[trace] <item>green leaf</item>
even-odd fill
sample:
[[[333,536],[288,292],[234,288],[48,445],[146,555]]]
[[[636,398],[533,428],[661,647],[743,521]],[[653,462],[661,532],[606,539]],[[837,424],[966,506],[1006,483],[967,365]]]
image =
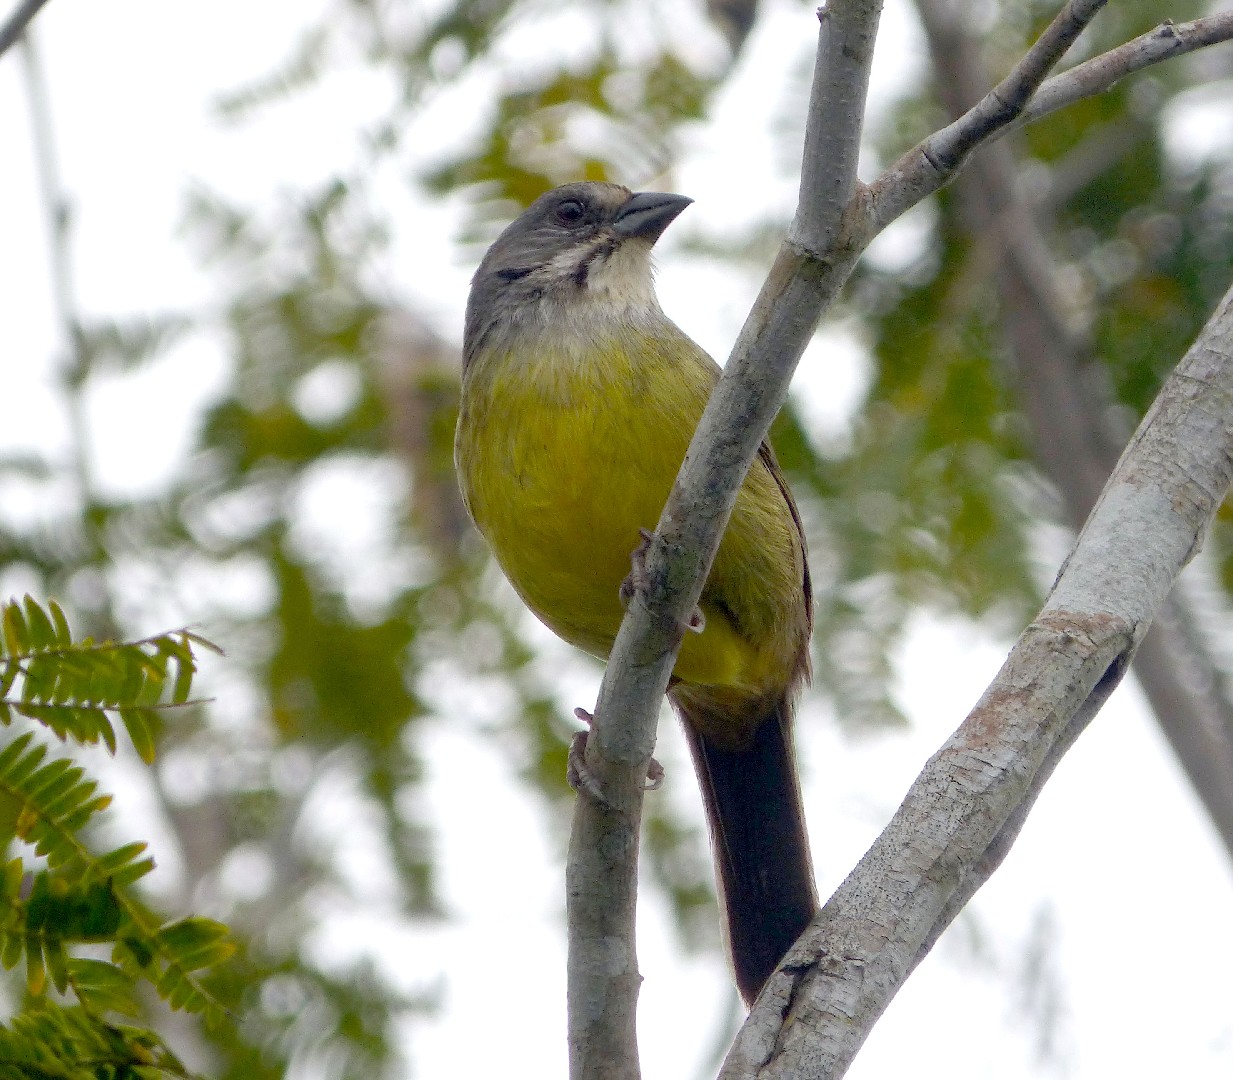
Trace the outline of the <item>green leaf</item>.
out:
[[[105,876],[111,876],[132,863],[147,850],[147,844],[143,842],[133,842],[115,849],[99,857],[94,868],[95,873]]]
[[[9,602],[4,605],[3,612],[3,637],[5,648],[10,656],[17,656],[29,651],[29,636],[27,627],[21,611],[20,605],[15,602]]]
[[[5,932],[3,936],[3,940],[0,946],[0,962],[6,970],[11,970],[20,962],[24,954],[24,948],[25,942],[21,936]]]
[[[187,630],[179,631],[179,635],[185,643],[190,642],[200,648],[220,656],[226,655],[222,648],[208,639],[192,631]]]
[[[136,696],[134,704],[140,707],[150,707],[156,705],[161,698],[165,676],[163,671],[156,666],[143,653],[144,679]]]
[[[21,671],[21,665],[17,662],[9,660],[0,660],[0,697],[7,696]]]
[[[71,958],[68,962],[68,975],[73,991],[83,1006],[96,1013],[115,1012],[131,1016],[137,1016],[140,1010],[134,995],[135,983],[132,977],[115,964],[91,958]]]
[[[144,970],[150,969],[154,962],[155,956],[154,942],[147,940],[145,936],[133,933],[128,933],[120,936],[113,948],[113,958],[123,966],[127,960],[139,969]]]
[[[148,765],[153,763],[156,755],[156,748],[153,735],[153,715],[150,710],[138,708],[120,708],[120,715],[133,745],[143,762]]]
[[[25,951],[26,965],[26,989],[32,995],[37,996],[43,993],[47,983],[47,974],[44,962],[42,947],[42,937],[36,934],[27,934]]]
[[[59,993],[65,993],[69,986],[68,958],[64,948],[63,940],[58,937],[45,937],[43,941],[43,948],[44,956],[53,985]]]
[[[177,964],[189,970],[194,970],[217,964],[231,955],[235,948],[229,938],[230,932],[227,926],[210,919],[199,917],[192,917],[169,924],[159,931],[158,938],[160,942],[175,959]]]
[[[36,649],[50,649],[56,645],[56,632],[51,620],[45,611],[35,601],[28,593],[24,598],[23,606],[32,646]]]
[[[190,655],[176,654],[176,676],[172,690],[171,701],[176,704],[183,704],[189,700],[195,671],[195,666],[192,662]]]
[[[48,605],[55,628],[55,644],[61,648],[69,648],[72,644],[72,638],[66,615],[60,605],[54,600],[49,600]]]
[[[118,887],[126,886],[131,884],[150,873],[155,867],[155,862],[151,857],[127,865],[115,871],[112,877],[113,883]]]

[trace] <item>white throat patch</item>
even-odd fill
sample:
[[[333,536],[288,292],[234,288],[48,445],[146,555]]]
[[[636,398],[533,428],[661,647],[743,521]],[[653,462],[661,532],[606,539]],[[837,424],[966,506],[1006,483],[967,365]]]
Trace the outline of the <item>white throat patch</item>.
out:
[[[654,291],[654,279],[650,244],[635,238],[621,241],[610,251],[604,243],[598,244],[595,253],[585,264],[585,274],[578,272],[581,259],[577,250],[565,252],[553,259],[546,269],[557,281],[568,280],[577,291],[574,302],[602,302],[604,309],[614,315],[642,313],[658,307]]]

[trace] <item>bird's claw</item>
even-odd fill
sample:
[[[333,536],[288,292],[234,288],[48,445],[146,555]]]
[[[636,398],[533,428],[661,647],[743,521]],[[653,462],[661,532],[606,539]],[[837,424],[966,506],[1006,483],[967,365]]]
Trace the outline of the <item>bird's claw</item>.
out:
[[[574,733],[567,756],[567,782],[574,791],[587,794],[604,805],[611,805],[606,797],[598,780],[586,765],[585,754],[589,730],[582,730]],[[656,790],[662,785],[666,770],[653,756],[648,765],[644,790]],[[590,728],[594,721],[593,715],[583,708],[574,708],[574,716]]]
[[[640,591],[645,593],[649,586],[649,577],[646,567],[646,558],[654,534],[652,530],[645,528],[639,528],[640,541],[631,554],[631,570],[619,587],[619,597],[623,609],[627,610],[635,595]],[[705,616],[699,607],[695,607],[685,625],[685,631],[695,633],[702,633],[705,628]]]
[[[619,595],[622,607],[626,609],[638,591],[646,592],[649,582],[646,566],[646,558],[650,543],[654,535],[653,531],[645,528],[639,528],[640,541],[631,554],[631,571],[622,582],[619,589]]]

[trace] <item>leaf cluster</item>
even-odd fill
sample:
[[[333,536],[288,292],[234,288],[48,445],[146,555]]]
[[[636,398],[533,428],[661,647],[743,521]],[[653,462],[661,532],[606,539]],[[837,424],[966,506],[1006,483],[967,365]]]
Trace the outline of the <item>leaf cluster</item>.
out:
[[[94,642],[90,637],[74,643],[63,609],[54,600],[44,609],[28,595],[23,602],[4,604],[0,620],[0,723],[8,726],[16,714],[43,724],[62,740],[68,738],[85,745],[102,741],[113,755],[116,750],[116,733],[111,717],[118,716],[142,760],[151,764],[161,714],[168,708],[187,705],[196,668],[192,647],[214,648],[205,639],[187,629],[130,643]]]
[[[96,1013],[79,1006],[58,1006],[41,999],[14,1018],[9,1027],[0,1027],[0,1077],[4,1080],[165,1080],[171,1076],[191,1080],[192,1074],[152,1031],[105,1022]]]
[[[129,843],[99,852],[89,841],[90,827],[111,802],[83,767],[70,757],[55,757],[30,729],[8,740],[0,752],[0,847],[11,854],[0,871],[0,964],[7,970],[23,965],[28,1005],[7,1029],[0,1029],[0,1074],[78,1077],[188,1075],[154,1032],[111,1025],[109,1015],[139,1015],[137,987],[146,983],[171,1007],[221,1020],[225,1010],[201,981],[200,973],[225,961],[234,950],[224,925],[195,916],[165,923],[138,898],[131,887],[154,868],[144,843]],[[153,760],[155,733],[164,711],[189,704],[197,649],[214,647],[191,631],[178,631],[128,643],[75,640],[62,608],[52,600],[45,608],[28,596],[0,607],[0,717],[7,728],[19,717],[42,725],[61,740],[116,749],[116,716],[145,761]],[[109,951],[109,959],[78,953],[83,948]],[[76,1005],[59,1004],[66,994]]]

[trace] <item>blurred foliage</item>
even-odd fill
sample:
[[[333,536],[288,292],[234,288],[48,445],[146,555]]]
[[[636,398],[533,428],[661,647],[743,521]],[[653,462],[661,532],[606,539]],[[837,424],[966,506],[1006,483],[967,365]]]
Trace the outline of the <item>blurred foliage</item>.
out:
[[[95,1014],[81,1007],[53,1007],[42,1002],[24,1009],[8,1027],[0,1027],[0,1076],[7,1080],[110,1080],[121,1077],[137,1080],[160,1080],[193,1076],[153,1032],[104,1022]]]
[[[674,163],[684,126],[706,120],[754,17],[752,3],[448,0],[431,5],[350,0],[331,6],[250,86],[220,88],[219,116],[243,125],[296,95],[327,90],[331,70],[360,61],[394,86],[387,109],[357,133],[355,160],[269,205],[237,205],[199,186],[188,194],[184,230],[221,289],[220,315],[100,321],[75,327],[61,392],[71,414],[102,372],[148,362],[204,326],[228,345],[229,381],[205,414],[191,460],[162,493],[143,499],[106,499],[91,488],[88,471],[36,453],[0,461],[0,482],[56,495],[36,523],[0,516],[0,579],[63,598],[96,636],[119,637],[173,611],[228,647],[228,662],[204,672],[217,701],[133,736],[140,750],[159,746],[156,792],[184,865],[175,900],[185,908],[202,899],[235,929],[240,953],[204,981],[211,994],[234,1003],[239,1022],[183,1034],[195,1068],[219,1078],[401,1076],[406,1022],[436,1007],[439,972],[405,948],[332,963],[310,944],[336,912],[367,911],[385,927],[448,916],[437,893],[434,822],[424,800],[425,742],[437,717],[464,724],[508,753],[511,767],[540,796],[559,837],[570,705],[528,641],[522,614],[501,595],[455,496],[451,448],[458,375],[454,328],[434,326],[415,296],[391,296],[384,271],[392,240],[389,172],[411,183],[415,198],[463,208],[458,241],[472,255],[520,207],[557,182],[584,177],[642,183]],[[1033,465],[987,259],[944,191],[911,258],[861,267],[845,300],[873,357],[865,391],[843,433],[818,434],[789,408],[772,435],[810,525],[817,599],[816,692],[852,730],[902,721],[892,690],[892,655],[917,609],[976,618],[1008,631],[1031,612],[1048,580],[1033,546],[1056,505]],[[1163,151],[1163,108],[1192,78],[1191,66],[1172,63],[1033,127],[1017,144],[1059,267],[1070,276],[1092,351],[1125,411],[1140,413],[1227,283],[1233,257],[1227,159],[1178,168]],[[646,828],[649,876],[668,896],[689,943],[715,942],[709,863],[700,831],[655,799]],[[1056,5],[991,4],[979,18],[991,73],[1005,71]],[[870,135],[874,154],[887,161],[944,119],[926,91],[898,102]],[[441,149],[414,144],[416,121],[463,87],[485,107],[457,113],[458,139]],[[1110,45],[1152,25],[1159,5],[1131,0],[1099,18],[1091,40]],[[696,257],[739,267],[752,256],[727,239],[699,238]],[[1233,515],[1223,515],[1213,545],[1233,589]],[[387,870],[388,881],[349,869],[342,849],[363,851]],[[791,207],[769,206],[750,248],[764,251],[768,222],[786,223]],[[463,702],[457,686],[481,687],[492,717]],[[235,888],[236,865],[255,867],[246,888]]]
[[[558,72],[531,88],[504,95],[484,145],[459,160],[442,165],[426,177],[428,190],[439,194],[474,186],[488,195],[478,206],[479,227],[468,239],[489,238],[513,216],[550,186],[576,179],[599,181],[623,177],[650,176],[665,170],[671,155],[663,135],[682,121],[701,118],[712,86],[708,79],[693,72],[674,54],[665,52],[644,59],[633,71],[614,53],[605,50],[585,73]],[[589,125],[593,130],[584,143],[571,136],[571,130],[585,130]]]
[[[898,716],[888,685],[890,657],[908,619],[918,607],[983,619],[1011,631],[1034,612],[1056,567],[1037,565],[1038,522],[1065,520],[1048,483],[1032,466],[1032,434],[1016,403],[1028,356],[1011,361],[989,243],[972,233],[953,189],[945,189],[933,202],[927,238],[910,262],[887,270],[868,260],[854,273],[846,301],[875,357],[867,394],[853,419],[847,446],[794,456],[795,479],[818,496],[830,579],[814,575],[819,592],[818,677],[845,723],[885,722]],[[1165,65],[1032,125],[1017,142],[1020,175],[1039,196],[1036,215],[1073,305],[1068,315],[1083,329],[1085,380],[1107,382],[1120,415],[1114,439],[1124,440],[1229,284],[1233,262],[1229,159],[1216,157],[1186,171],[1166,161],[1163,107],[1195,77],[1185,64]],[[1056,12],[1056,5],[1001,5],[980,32],[989,80],[1002,76]],[[905,99],[872,134],[878,159],[889,162],[949,117],[928,95]],[[1102,14],[1080,41],[1076,61],[1149,30],[1162,16],[1158,5],[1139,0]],[[1171,6],[1169,16],[1179,21],[1202,14],[1200,4]],[[1089,423],[1105,428],[1111,417],[1095,414]]]

